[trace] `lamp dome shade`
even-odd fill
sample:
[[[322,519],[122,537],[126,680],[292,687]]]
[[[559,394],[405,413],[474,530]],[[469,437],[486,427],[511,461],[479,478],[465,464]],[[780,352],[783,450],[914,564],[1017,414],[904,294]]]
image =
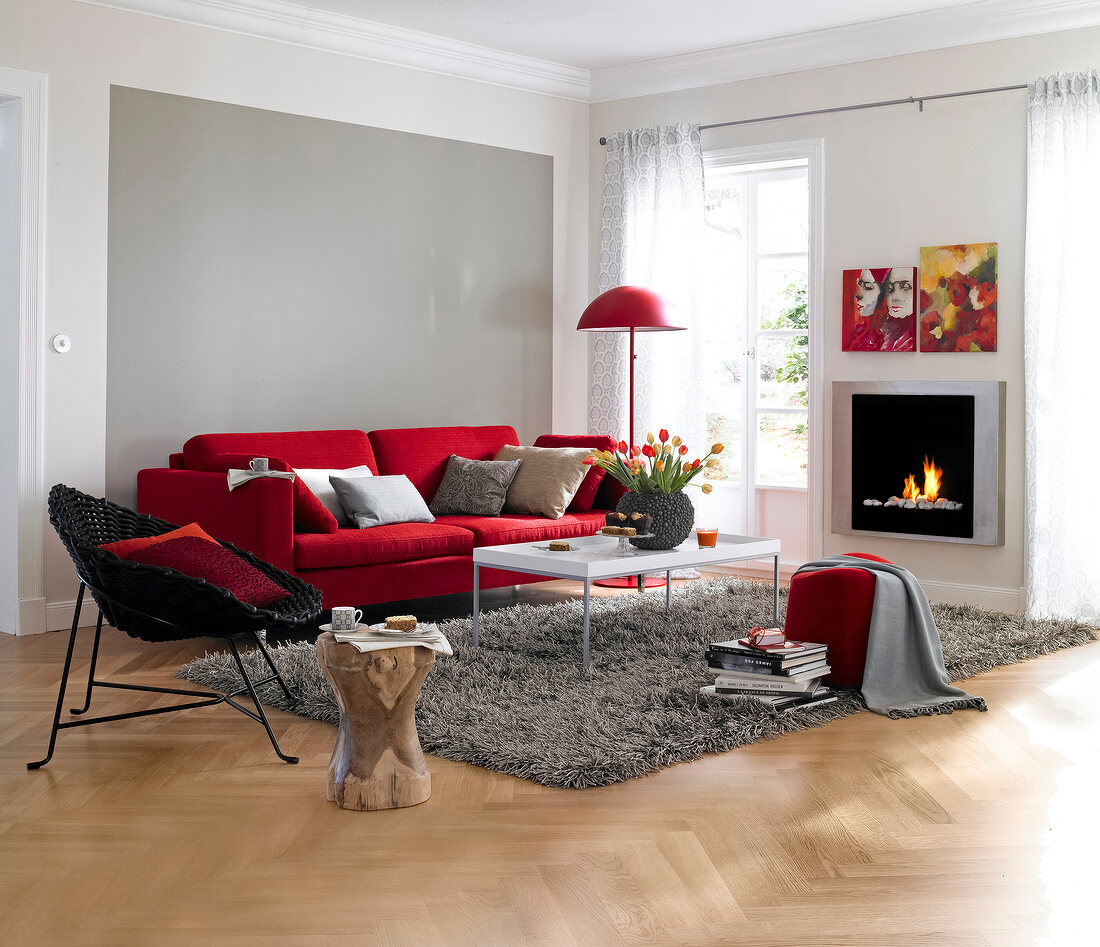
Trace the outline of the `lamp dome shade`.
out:
[[[687,327],[672,324],[668,315],[669,306],[659,295],[647,289],[633,286],[619,286],[596,297],[585,309],[577,326],[580,331],[658,331],[681,330]]]

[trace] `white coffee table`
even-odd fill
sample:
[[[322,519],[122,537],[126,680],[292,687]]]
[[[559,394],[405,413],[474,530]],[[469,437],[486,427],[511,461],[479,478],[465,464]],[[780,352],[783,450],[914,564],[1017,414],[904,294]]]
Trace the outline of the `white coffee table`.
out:
[[[473,597],[472,644],[479,647],[479,570],[483,567],[555,577],[576,579],[583,582],[583,665],[587,668],[590,662],[589,635],[590,584],[593,580],[664,571],[669,579],[673,569],[698,568],[734,561],[773,558],[773,622],[778,623],[778,581],[780,540],[719,533],[716,547],[698,547],[694,538],[689,538],[680,547],[669,550],[637,550],[637,556],[621,557],[614,555],[620,544],[616,538],[601,535],[569,539],[572,549],[567,552],[549,552],[548,541],[477,547],[473,551]],[[666,581],[666,612],[670,606],[671,588]]]

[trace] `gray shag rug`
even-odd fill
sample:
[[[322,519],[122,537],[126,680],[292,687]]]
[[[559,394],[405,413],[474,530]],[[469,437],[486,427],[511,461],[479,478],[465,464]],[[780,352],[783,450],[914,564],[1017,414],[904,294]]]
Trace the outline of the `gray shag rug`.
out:
[[[482,613],[481,648],[470,648],[471,619],[454,619],[439,624],[455,651],[454,657],[439,656],[423,686],[416,714],[423,750],[440,757],[472,763],[548,786],[578,788],[605,785],[650,773],[670,765],[827,723],[864,709],[858,694],[841,690],[837,702],[781,714],[754,698],[708,698],[697,693],[700,685],[712,682],[702,655],[707,643],[737,636],[756,623],[771,623],[771,588],[763,584],[701,580],[674,592],[670,614],[665,614],[663,593],[595,599],[591,606],[592,665],[586,672],[580,663],[581,600],[551,605],[519,605]],[[1094,640],[1096,633],[1085,624],[1053,620],[1038,621],[967,606],[933,605],[949,676],[953,683],[997,667]],[[335,724],[340,714],[310,641],[272,647],[274,660],[298,699],[288,702],[275,684],[260,690],[265,703],[299,715]],[[224,692],[243,684],[230,656],[219,652],[181,666],[176,676]],[[264,675],[260,656],[255,651],[244,658],[251,674]]]

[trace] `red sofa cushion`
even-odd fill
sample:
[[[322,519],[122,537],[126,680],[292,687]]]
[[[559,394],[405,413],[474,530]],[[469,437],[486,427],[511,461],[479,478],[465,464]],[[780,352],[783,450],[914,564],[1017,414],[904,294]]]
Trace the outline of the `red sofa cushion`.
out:
[[[475,546],[486,546],[593,535],[605,523],[605,514],[601,512],[567,514],[556,520],[552,520],[539,516],[516,514],[509,514],[499,517],[461,516],[437,516],[436,524],[462,528],[473,533]]]
[[[400,562],[449,556],[470,556],[475,540],[470,531],[449,525],[442,525],[438,522],[430,524],[408,523],[372,527],[366,529],[342,528],[331,534],[299,534],[294,537],[294,564],[296,569],[313,569]],[[438,594],[426,587],[422,595]]]
[[[101,544],[97,547],[108,551],[121,558],[129,558],[132,554],[148,547],[175,539],[189,537],[217,544],[217,540],[207,534],[198,523],[192,523],[158,535],[139,537]]]
[[[293,468],[345,468],[367,464],[375,474],[378,470],[370,440],[364,432],[355,430],[332,430],[326,431],[227,433],[202,434],[190,438],[183,446],[184,463],[188,470],[210,470],[213,459],[218,454],[245,454],[250,457],[261,456],[280,458]]]
[[[614,438],[604,435],[541,435],[534,443],[534,447],[561,448],[580,447],[594,450],[614,450],[617,443]],[[606,471],[602,467],[592,466],[567,509],[568,512],[587,512],[592,509],[598,491],[606,475]]]
[[[338,521],[309,488],[300,477],[296,477],[293,483],[293,517],[296,531],[311,533],[335,533],[339,527]],[[235,454],[219,454],[211,457],[207,468],[209,472],[226,472],[230,469],[248,469],[252,458],[259,455]],[[269,457],[269,467],[274,470],[283,471],[293,470],[283,458]]]
[[[155,542],[117,552],[117,547],[133,541],[108,544],[100,548],[116,547],[112,551],[124,559],[149,565],[172,568],[185,575],[202,579],[217,587],[226,589],[240,601],[259,607],[266,607],[281,599],[287,597],[290,593],[248,562],[210,538],[196,524],[154,538]]]
[[[451,453],[473,460],[492,460],[504,444],[518,445],[519,441],[514,428],[504,425],[471,427],[439,427],[377,430],[369,433],[379,473],[384,475],[405,474],[429,504],[443,478]]]

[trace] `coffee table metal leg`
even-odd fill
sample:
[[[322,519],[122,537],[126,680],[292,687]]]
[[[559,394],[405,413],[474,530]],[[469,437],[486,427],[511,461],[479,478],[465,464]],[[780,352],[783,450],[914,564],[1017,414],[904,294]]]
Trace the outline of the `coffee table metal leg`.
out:
[[[582,648],[583,658],[583,667],[587,669],[590,663],[590,642],[589,638],[590,628],[589,608],[590,602],[590,584],[587,578],[584,582],[583,609],[583,644]]]
[[[670,612],[671,590],[671,570],[666,570],[666,613]]]
[[[475,648],[479,646],[479,566],[474,563],[473,570],[473,583],[472,622],[472,644]]]
[[[772,558],[774,559],[773,574],[773,622],[778,626],[778,612],[779,594],[778,590],[779,574],[779,555],[777,554]]]

